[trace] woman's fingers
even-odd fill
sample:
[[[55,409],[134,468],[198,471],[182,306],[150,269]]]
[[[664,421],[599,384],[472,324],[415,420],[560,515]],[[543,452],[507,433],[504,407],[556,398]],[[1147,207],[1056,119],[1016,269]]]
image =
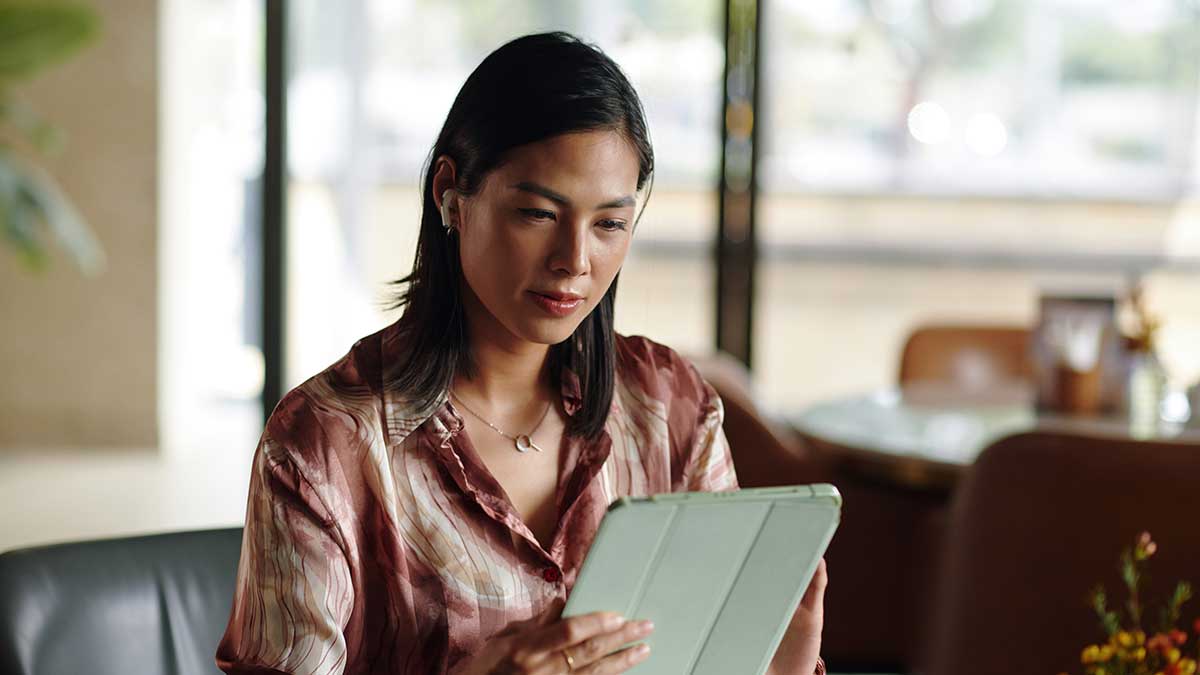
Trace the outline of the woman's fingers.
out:
[[[826,588],[828,584],[828,575],[826,563],[824,557],[820,561],[808,588],[801,602],[801,606],[810,610],[818,606],[821,602]]]
[[[650,635],[653,630],[653,623],[648,621],[628,621],[618,630],[601,634],[564,649],[572,657],[577,669],[594,664],[603,660],[624,646],[642,639]]]
[[[577,669],[572,672],[584,675],[614,675],[625,672],[650,656],[650,648],[644,644],[639,644],[608,656],[585,667]]]
[[[625,622],[624,618],[613,612],[596,612],[561,620],[536,633],[533,637],[535,647],[547,652],[553,652],[581,643],[599,635],[621,629]]]
[[[820,635],[823,629],[824,605],[824,597],[828,582],[828,574],[825,560],[822,558],[806,591],[793,616],[791,626],[802,635]]]
[[[512,623],[491,639],[484,650],[476,655],[469,672],[506,672],[545,675],[559,675],[569,668],[574,673],[582,672],[597,675],[623,672],[644,659],[649,651],[642,646],[618,651],[623,646],[644,638],[652,632],[654,626],[648,621],[628,621],[614,612],[599,612],[559,620],[562,607],[558,606],[533,619]]]
[[[527,655],[523,661],[555,673],[560,666],[565,666],[569,654],[573,672],[595,674],[622,673],[646,658],[649,649],[642,645],[622,650],[623,646],[645,638],[653,631],[653,623],[646,621],[627,621],[615,613],[601,612],[565,619],[533,635],[531,640],[521,652]],[[540,652],[540,658],[528,652]]]

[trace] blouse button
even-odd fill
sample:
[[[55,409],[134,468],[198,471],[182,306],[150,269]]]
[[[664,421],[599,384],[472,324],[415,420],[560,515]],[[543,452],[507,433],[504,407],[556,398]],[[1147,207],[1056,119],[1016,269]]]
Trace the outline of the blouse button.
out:
[[[556,583],[560,581],[562,577],[561,571],[554,567],[548,567],[543,570],[542,576],[545,581],[551,583]]]

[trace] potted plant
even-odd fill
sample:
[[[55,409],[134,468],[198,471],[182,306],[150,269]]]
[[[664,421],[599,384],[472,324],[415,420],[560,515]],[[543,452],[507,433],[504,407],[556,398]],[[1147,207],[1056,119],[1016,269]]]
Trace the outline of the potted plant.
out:
[[[1141,597],[1141,588],[1146,566],[1158,549],[1149,532],[1143,532],[1132,547],[1122,552],[1119,572],[1129,594],[1123,611],[1110,609],[1107,595],[1103,587],[1098,587],[1092,592],[1091,603],[1106,637],[1104,642],[1086,646],[1081,653],[1080,659],[1085,675],[1196,675],[1200,651],[1200,617],[1192,622],[1193,635],[1189,635],[1183,620],[1183,608],[1192,597],[1192,586],[1186,582],[1178,583],[1158,615],[1149,615]]]
[[[49,262],[49,241],[56,242],[84,274],[95,274],[104,268],[104,254],[97,239],[52,177],[34,160],[60,152],[64,144],[62,133],[40,117],[13,92],[14,85],[29,78],[47,66],[67,59],[94,38],[98,31],[98,16],[89,7],[74,3],[0,0],[0,235],[27,267],[36,270],[44,268]]]

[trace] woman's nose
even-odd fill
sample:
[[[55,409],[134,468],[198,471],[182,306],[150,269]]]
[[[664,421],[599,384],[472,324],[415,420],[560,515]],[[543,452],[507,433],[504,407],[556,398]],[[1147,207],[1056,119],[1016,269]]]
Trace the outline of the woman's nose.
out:
[[[551,265],[554,271],[573,277],[581,276],[590,272],[589,239],[589,230],[586,225],[573,224],[560,228]]]

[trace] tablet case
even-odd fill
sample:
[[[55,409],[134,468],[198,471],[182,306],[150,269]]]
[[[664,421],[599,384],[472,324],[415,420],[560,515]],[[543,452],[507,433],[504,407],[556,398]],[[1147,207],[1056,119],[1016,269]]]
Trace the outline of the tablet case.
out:
[[[622,498],[613,503],[603,520],[562,615],[571,616],[597,611],[615,611],[630,619],[651,619],[656,631],[645,641],[652,647],[649,659],[629,671],[641,675],[760,675],[764,673],[840,520],[841,496],[833,485],[819,485],[752,489],[719,493],[674,493],[641,498]]]

